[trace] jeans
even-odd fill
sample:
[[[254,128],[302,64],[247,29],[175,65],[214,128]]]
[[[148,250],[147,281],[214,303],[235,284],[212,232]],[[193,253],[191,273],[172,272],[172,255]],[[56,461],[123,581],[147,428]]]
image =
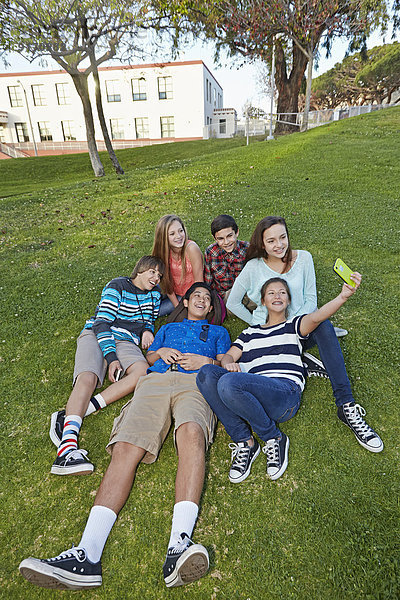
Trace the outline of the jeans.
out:
[[[319,354],[327,372],[330,380],[337,407],[354,400],[352,394],[351,385],[347,374],[343,356],[340,345],[335,333],[334,328],[329,320],[325,320],[311,333],[308,339],[303,344],[303,349],[306,350],[316,345],[318,346]]]
[[[281,436],[276,423],[287,421],[295,415],[300,405],[301,395],[300,387],[294,382],[284,378],[271,378],[260,375],[247,373],[228,372],[222,367],[211,365],[205,365],[199,371],[196,381],[198,387],[204,397],[224,426],[228,434],[234,442],[247,441],[251,436],[253,431],[264,441]]]
[[[168,315],[173,311],[175,307],[167,295],[163,295],[161,301],[160,309],[158,317],[162,317]],[[178,301],[180,301],[181,297],[182,296],[177,296]]]

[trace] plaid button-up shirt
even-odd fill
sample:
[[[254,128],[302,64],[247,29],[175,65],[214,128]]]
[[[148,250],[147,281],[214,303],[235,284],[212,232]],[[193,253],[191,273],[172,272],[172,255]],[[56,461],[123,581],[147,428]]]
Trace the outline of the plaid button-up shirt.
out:
[[[219,247],[217,243],[212,244],[205,250],[204,281],[207,283],[223,297],[226,292],[231,289],[236,278],[243,268],[244,264],[246,251],[249,245],[248,242],[238,240],[235,249],[229,253]]]

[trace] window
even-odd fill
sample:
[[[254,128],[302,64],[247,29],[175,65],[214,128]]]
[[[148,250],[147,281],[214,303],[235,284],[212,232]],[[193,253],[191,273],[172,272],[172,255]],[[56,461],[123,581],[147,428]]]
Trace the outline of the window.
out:
[[[219,133],[222,134],[226,134],[226,119],[219,119]]]
[[[56,83],[56,90],[58,102],[59,105],[67,105],[71,104],[71,100],[70,96],[69,85],[68,83]]]
[[[46,104],[46,99],[44,91],[44,85],[33,85],[31,86],[34,104],[36,106],[45,106]]]
[[[111,81],[106,81],[106,86],[107,98],[108,102],[121,102],[120,86],[120,82],[117,80],[109,80]]]
[[[131,82],[132,86],[133,101],[142,101],[147,100],[146,79],[143,77],[140,78],[134,79],[133,78]]]
[[[63,134],[64,141],[75,141],[76,139],[75,131],[74,126],[74,122],[70,120],[66,120],[68,121],[61,121],[61,123]]]
[[[149,136],[149,130],[148,119],[147,117],[143,117],[141,118],[135,118],[136,139],[137,138],[148,138]]]
[[[52,141],[52,135],[49,126],[49,122],[38,122],[38,125],[39,133],[41,141]]]
[[[5,125],[1,124],[0,125],[0,143],[5,143]]]
[[[174,137],[175,133],[174,132],[174,117],[172,116],[165,116],[167,117],[162,117],[160,118],[161,128],[161,137],[163,138],[170,137]]]
[[[215,87],[214,90],[214,108],[217,108],[217,92]]]
[[[167,76],[165,77],[158,77],[158,92],[159,98],[160,100],[165,99],[171,99],[173,98],[172,89],[172,78],[171,76]]]
[[[120,139],[125,139],[124,132],[123,123],[123,119],[119,119],[115,118],[110,120],[111,137],[113,140]]]
[[[209,90],[208,85],[208,78],[206,78],[206,99],[207,103],[209,101],[208,90]]]
[[[26,123],[20,122],[19,123],[15,123],[15,126],[17,138],[18,142],[22,143],[23,142],[28,142],[29,140],[29,136]]]
[[[8,86],[8,92],[10,100],[10,103],[11,107],[21,107],[23,106],[22,91],[20,87],[21,86]]]

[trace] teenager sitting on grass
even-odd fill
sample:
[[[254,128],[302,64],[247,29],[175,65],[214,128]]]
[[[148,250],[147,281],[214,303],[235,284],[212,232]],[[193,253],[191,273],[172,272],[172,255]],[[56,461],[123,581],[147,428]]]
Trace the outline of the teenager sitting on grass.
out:
[[[219,295],[223,300],[226,305],[226,303],[235,280],[242,270],[245,264],[246,252],[250,242],[238,240],[238,226],[235,220],[232,216],[223,214],[216,217],[211,224],[211,232],[214,238],[215,242],[205,249],[204,281],[208,283]],[[250,312],[255,309],[257,305],[253,302],[245,295],[242,302]]]
[[[277,428],[277,423],[286,421],[293,417],[299,408],[305,381],[301,354],[303,341],[324,321],[334,314],[355,292],[361,282],[361,275],[355,271],[350,278],[356,283],[355,287],[345,284],[337,297],[312,313],[287,319],[291,296],[287,282],[278,276],[265,282],[261,289],[262,302],[268,311],[268,318],[265,325],[255,325],[244,330],[221,361],[221,367],[206,365],[201,369],[197,378],[198,387],[209,404],[223,424],[232,441],[232,461],[228,480],[237,484],[249,476],[252,463],[260,451],[259,443],[252,435],[252,430],[265,442],[263,449],[267,460],[267,476],[273,480],[278,479],[285,472],[288,462],[289,438]],[[366,413],[362,407],[353,404],[350,408],[341,405],[338,409],[338,418],[351,428],[362,446],[373,452],[381,452],[383,444],[376,432],[368,426],[361,416]]]
[[[186,229],[181,218],[173,214],[162,216],[156,226],[152,254],[163,261],[166,267],[161,287],[165,295],[162,300],[159,315],[164,316],[170,314],[193,283],[203,281],[203,258],[201,250],[195,242],[188,239]]]
[[[87,458],[87,451],[78,448],[78,437],[83,418],[132,392],[139,378],[147,372],[148,364],[138,345],[146,351],[154,339],[154,322],[158,315],[161,299],[161,293],[157,288],[164,271],[164,263],[158,258],[151,256],[144,256],[137,263],[130,277],[120,277],[112,280],[104,288],[94,316],[89,319],[78,338],[73,379],[73,388],[65,410],[54,412],[51,417],[50,438],[57,447],[57,457],[51,469],[52,473],[57,475],[80,474],[90,474],[94,469],[93,465]],[[93,397],[94,389],[103,385],[107,370],[111,385]]]
[[[168,323],[160,328],[148,352],[149,374],[139,381],[132,401],[122,408],[120,417],[115,420],[109,445],[112,458],[101,484],[79,545],[54,558],[42,560],[31,558],[25,559],[19,566],[21,574],[32,583],[42,587],[64,589],[82,589],[100,586],[102,582],[101,554],[119,512],[128,500],[139,462],[151,463],[155,461],[173,420],[175,424],[174,434],[178,457],[178,467],[175,484],[175,499],[170,540],[163,570],[164,580],[168,588],[183,585],[201,578],[208,570],[209,560],[206,548],[190,540],[197,517],[205,472],[205,452],[212,439],[216,418],[196,386],[196,373],[205,364],[219,362],[230,346],[229,334],[225,328],[207,323],[206,316],[212,309],[212,290],[204,283],[195,283],[186,293],[184,303],[188,310],[188,318],[181,322]]]

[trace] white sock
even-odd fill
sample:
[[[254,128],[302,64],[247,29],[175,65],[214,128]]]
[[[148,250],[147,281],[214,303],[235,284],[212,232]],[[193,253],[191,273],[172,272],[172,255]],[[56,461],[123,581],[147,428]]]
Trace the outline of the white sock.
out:
[[[199,506],[191,501],[181,501],[174,505],[171,533],[168,548],[176,545],[179,539],[180,533],[185,533],[190,537],[191,537],[198,514]]]
[[[78,547],[85,549],[87,557],[91,562],[96,563],[100,560],[105,544],[117,517],[116,513],[107,507],[98,505],[92,507],[87,523]]]
[[[88,406],[87,410],[85,414],[85,417],[97,411],[98,410],[106,407],[106,403],[100,392],[93,397],[91,399]]]

